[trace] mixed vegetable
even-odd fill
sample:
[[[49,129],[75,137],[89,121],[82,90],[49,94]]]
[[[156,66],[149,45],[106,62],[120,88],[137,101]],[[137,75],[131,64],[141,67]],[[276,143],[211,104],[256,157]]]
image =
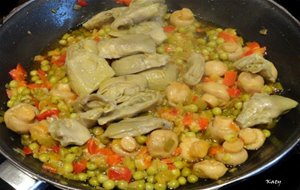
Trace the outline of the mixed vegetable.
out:
[[[84,24],[83,27],[65,34],[59,41],[56,48],[34,58],[35,66],[29,73],[19,64],[9,72],[12,79],[7,85],[8,109],[4,115],[4,120],[8,128],[21,135],[23,147],[22,154],[34,157],[43,163],[42,168],[49,172],[61,175],[69,179],[85,182],[92,186],[107,189],[175,189],[182,185],[208,179],[217,180],[228,172],[236,170],[238,166],[246,161],[249,153],[262,147],[267,137],[271,136],[271,130],[280,115],[297,106],[298,102],[279,95],[283,90],[282,86],[276,81],[278,73],[273,63],[264,58],[266,48],[255,42],[244,43],[243,37],[237,35],[236,30],[230,28],[222,29],[196,19],[192,11],[186,8],[168,13],[164,0],[136,0],[130,1],[120,0],[119,3],[127,5],[98,13]],[[77,1],[80,6],[87,6],[86,1]]]

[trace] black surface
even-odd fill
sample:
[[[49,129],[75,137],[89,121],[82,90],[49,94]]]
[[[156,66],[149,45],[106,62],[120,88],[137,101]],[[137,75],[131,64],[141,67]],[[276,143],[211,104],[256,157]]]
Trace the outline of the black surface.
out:
[[[224,188],[221,190],[248,189],[273,189],[296,190],[300,190],[300,179],[299,175],[300,167],[300,150],[299,145],[295,148],[287,155],[275,165],[263,172],[255,176],[248,178],[247,179]],[[299,0],[278,0],[276,1],[285,7],[296,17],[300,20],[299,10],[300,12],[300,5]],[[17,1],[7,0],[10,4],[10,6],[5,6],[1,5],[1,15],[7,14],[12,7],[17,5],[18,3]],[[6,183],[0,182],[0,189],[9,189]],[[48,189],[57,189],[52,186],[49,186]],[[0,160],[4,160],[2,156],[0,156]]]

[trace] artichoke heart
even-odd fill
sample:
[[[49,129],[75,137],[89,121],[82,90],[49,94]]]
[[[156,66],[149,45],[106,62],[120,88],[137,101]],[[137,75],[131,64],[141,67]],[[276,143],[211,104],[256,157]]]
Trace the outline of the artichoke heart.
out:
[[[128,136],[137,136],[146,134],[156,129],[162,128],[165,129],[172,129],[173,125],[172,123],[164,119],[158,118],[151,116],[142,116],[138,117],[132,118],[127,118],[117,123],[114,123],[110,124],[104,133],[103,136],[111,138],[122,138]]]
[[[261,93],[256,93],[246,102],[244,104],[243,108],[241,112],[236,119],[236,120],[241,128],[251,127],[260,124],[266,124],[272,122],[272,119],[276,118],[280,115],[284,113],[285,113],[291,109],[297,107],[298,103],[292,99],[277,95],[269,95]]]

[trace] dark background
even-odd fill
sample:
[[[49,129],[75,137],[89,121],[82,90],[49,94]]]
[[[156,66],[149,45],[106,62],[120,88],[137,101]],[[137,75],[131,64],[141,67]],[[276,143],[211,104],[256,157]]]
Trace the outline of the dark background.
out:
[[[275,165],[268,169],[268,170],[247,179],[221,189],[222,190],[251,190],[255,189],[276,190],[282,189],[285,190],[300,190],[300,173],[299,175],[300,167],[300,144],[298,144],[293,150]],[[284,7],[294,16],[300,21],[300,0],[274,0],[278,3]],[[2,22],[3,17],[9,13],[13,8],[27,1],[28,0],[0,0],[0,22]],[[2,181],[0,181],[0,190],[4,189],[7,190],[14,190],[9,185]],[[57,190],[54,186],[49,185],[47,190]],[[280,182],[280,185],[276,184],[271,184],[267,181]],[[0,162],[6,159],[0,154]]]

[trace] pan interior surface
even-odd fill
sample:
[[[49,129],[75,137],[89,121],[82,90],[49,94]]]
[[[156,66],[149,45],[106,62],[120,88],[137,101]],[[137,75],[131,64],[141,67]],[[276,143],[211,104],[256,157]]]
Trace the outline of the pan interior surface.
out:
[[[284,95],[300,102],[300,75],[298,74],[300,71],[300,24],[281,8],[275,5],[272,1],[250,0],[215,1],[211,0],[169,0],[167,2],[170,10],[176,10],[184,7],[189,8],[201,19],[206,20],[222,27],[227,27],[236,28],[238,33],[246,39],[250,41],[257,41],[267,47],[267,58],[274,63],[279,72],[279,80],[282,84],[285,90]],[[9,80],[8,72],[19,63],[28,68],[34,56],[38,54],[69,30],[77,26],[89,18],[96,13],[117,6],[113,1],[105,0],[100,1],[96,0],[90,0],[89,5],[78,10],[74,10],[74,1],[66,1],[53,0],[49,1],[33,1],[11,16],[0,28],[0,65],[1,69],[0,82],[0,86],[1,110],[7,110],[5,103],[7,100],[5,85]],[[207,189],[219,187],[245,178],[260,172],[274,164],[288,152],[300,140],[300,109],[299,106],[283,116],[278,124],[272,131],[272,135],[264,145],[264,147],[251,153],[247,162],[241,166],[236,172],[227,174],[221,180],[214,182],[208,180],[202,181],[196,184],[190,184],[180,189]],[[21,169],[30,175],[41,179],[63,188],[76,189],[94,189],[79,182],[69,181],[59,176],[48,173],[41,170],[41,164],[32,157],[24,157],[15,151],[16,148],[22,147],[19,136],[6,128],[2,122],[0,130],[0,150],[5,156]],[[268,35],[259,35],[259,31],[264,28],[268,30]]]

